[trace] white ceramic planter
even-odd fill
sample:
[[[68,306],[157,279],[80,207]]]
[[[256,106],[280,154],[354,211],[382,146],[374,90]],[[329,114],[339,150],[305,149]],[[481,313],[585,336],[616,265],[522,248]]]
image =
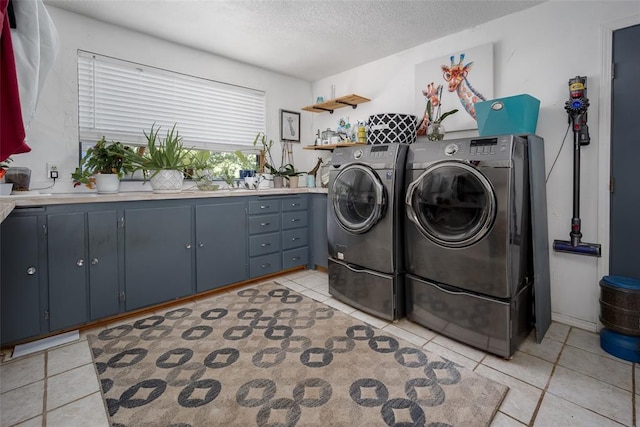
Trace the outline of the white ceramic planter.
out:
[[[183,182],[184,176],[181,170],[161,170],[155,173],[157,171],[150,171],[152,177],[150,180],[154,193],[170,193],[181,192],[183,187]]]
[[[110,194],[119,192],[120,184],[120,180],[117,174],[95,174],[94,176],[97,192],[101,194]]]

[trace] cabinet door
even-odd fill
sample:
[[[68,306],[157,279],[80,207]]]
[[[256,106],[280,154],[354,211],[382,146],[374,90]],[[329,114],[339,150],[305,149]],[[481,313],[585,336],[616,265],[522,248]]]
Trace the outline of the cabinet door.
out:
[[[47,216],[48,236],[49,305],[49,329],[53,331],[81,324],[88,320],[88,293],[87,289],[85,212],[72,213],[52,214]]]
[[[89,212],[87,217],[88,223],[88,249],[89,288],[90,310],[90,319],[94,320],[119,313],[119,291],[118,234],[118,219],[116,210],[108,211]]]
[[[192,294],[192,256],[193,250],[192,233],[191,206],[176,206],[125,210],[124,246],[125,250],[125,310],[132,310],[186,296]]]
[[[2,222],[0,229],[0,276],[1,280],[0,291],[0,337],[2,345],[16,341],[39,335],[41,331],[41,321],[43,311],[40,307],[40,289],[39,285],[41,272],[39,260],[39,241],[44,238],[44,233],[39,230],[37,216],[10,216]]]
[[[327,195],[313,195],[311,198],[311,208],[310,212],[311,216],[311,263],[317,266],[328,268],[328,253],[327,230]]]
[[[248,279],[248,270],[246,202],[234,202],[211,205],[202,205],[196,206],[196,232],[197,250],[196,255],[197,293]]]

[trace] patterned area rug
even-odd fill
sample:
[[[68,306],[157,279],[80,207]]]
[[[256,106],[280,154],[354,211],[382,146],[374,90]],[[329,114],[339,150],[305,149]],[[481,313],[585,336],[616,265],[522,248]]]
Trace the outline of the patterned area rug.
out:
[[[478,375],[448,360],[414,346],[332,308],[275,283],[268,283],[217,295],[191,305],[111,328],[88,337],[112,425],[120,427],[195,426],[484,426],[489,424],[507,391],[507,387]]]

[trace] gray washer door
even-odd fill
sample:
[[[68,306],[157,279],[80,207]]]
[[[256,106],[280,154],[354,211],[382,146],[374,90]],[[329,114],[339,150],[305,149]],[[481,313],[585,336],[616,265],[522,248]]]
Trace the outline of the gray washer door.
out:
[[[611,239],[610,258],[610,274],[640,279],[640,265],[637,261],[638,242],[640,242],[640,227],[638,227],[638,218],[640,214],[640,191],[638,187],[640,180],[640,172],[638,168],[638,159],[640,159],[640,128],[638,124],[638,110],[637,105],[640,94],[638,79],[640,75],[640,55],[637,54],[640,43],[640,24],[613,32],[613,61],[615,65],[615,77],[612,84],[612,112],[611,171],[613,182],[613,189],[610,202],[611,211],[610,224]]]

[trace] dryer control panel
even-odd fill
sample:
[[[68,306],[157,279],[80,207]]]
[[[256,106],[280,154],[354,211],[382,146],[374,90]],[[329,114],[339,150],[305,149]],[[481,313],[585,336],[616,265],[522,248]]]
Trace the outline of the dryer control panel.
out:
[[[429,162],[453,159],[469,161],[497,161],[512,160],[515,143],[522,139],[515,135],[499,135],[488,137],[476,137],[456,139],[433,142],[417,143],[411,144],[407,156],[407,168],[411,169]]]

